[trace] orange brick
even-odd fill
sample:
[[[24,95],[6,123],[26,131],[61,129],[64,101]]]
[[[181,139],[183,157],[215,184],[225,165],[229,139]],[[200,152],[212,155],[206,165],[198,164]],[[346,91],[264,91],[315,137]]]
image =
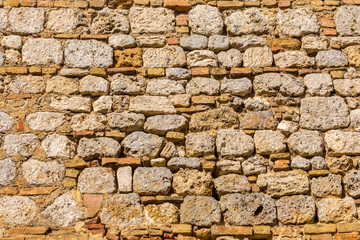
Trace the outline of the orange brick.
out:
[[[360,240],[360,236],[359,232],[356,232],[352,233],[341,233],[335,234],[334,239],[335,240]]]
[[[107,76],[107,72],[105,68],[90,68],[90,74],[93,75],[105,77]]]
[[[52,7],[54,6],[54,2],[50,0],[38,0],[38,7]]]
[[[140,198],[142,203],[144,204],[153,203],[156,201],[155,196],[141,196]]]
[[[252,227],[244,226],[230,226],[218,225],[214,225],[212,226],[211,227],[211,235],[215,237],[222,236],[232,235],[233,236],[251,236],[252,234]]]
[[[102,158],[102,165],[115,164],[119,166],[141,166],[141,158],[137,157],[128,157],[124,158]]]
[[[72,6],[76,8],[87,8],[88,6],[88,2],[86,1],[74,1],[73,3],[72,1]]]
[[[87,213],[87,217],[94,217],[98,212],[100,210],[103,199],[103,195],[101,194],[83,194],[83,204],[86,206],[87,210],[86,215]]]
[[[266,72],[278,72],[279,70],[279,68],[277,67],[264,67],[263,71]]]
[[[324,15],[318,18],[318,20],[319,22],[322,27],[330,28],[334,28],[335,26],[335,24],[333,16],[329,15]]]
[[[9,6],[18,7],[19,5],[19,4],[18,0],[7,0],[3,1],[3,6]]]
[[[41,67],[33,66],[31,67],[29,67],[29,72],[30,74],[39,75],[42,73]]]
[[[106,2],[106,0],[90,0],[89,3],[90,7],[93,8],[103,8]]]
[[[150,4],[150,0],[134,0],[134,3],[140,5],[144,5],[148,6]]]
[[[55,75],[57,73],[57,69],[53,67],[43,67],[42,70],[42,74],[46,75],[45,74]]]
[[[214,105],[215,103],[215,97],[213,96],[199,95],[201,96],[192,96],[192,103],[195,105]]]
[[[28,7],[32,7],[36,6],[37,1],[35,0],[22,0],[21,2],[21,6]]]
[[[10,235],[28,235],[26,234],[33,235],[38,235],[45,234],[49,229],[49,227],[41,226],[37,227],[14,227],[9,230]]]
[[[251,188],[253,193],[261,192],[260,191],[260,190],[257,184],[253,183],[255,184],[251,184]]]
[[[188,24],[188,20],[189,16],[186,14],[182,14],[177,16],[176,17],[176,25],[179,26],[187,26]]]
[[[193,76],[209,76],[210,74],[209,68],[207,67],[201,67],[197,68],[192,68],[191,71]]]
[[[69,1],[54,1],[54,7],[61,7],[68,8],[72,6],[72,3]]]
[[[29,73],[28,72],[27,69],[28,71],[27,67],[8,67],[7,66],[6,71],[9,75],[25,74]]]
[[[24,132],[25,127],[24,126],[24,122],[20,120],[17,121],[17,127],[16,125],[17,131],[22,132]]]
[[[18,188],[16,187],[4,187],[0,190],[0,194],[5,195],[14,195],[18,193]]]
[[[337,0],[333,1],[335,0],[325,0],[324,3],[325,5],[330,6],[339,6],[340,5],[340,1],[335,1]]]
[[[174,37],[175,38],[168,38],[167,41],[169,45],[179,45],[180,44],[180,40],[179,39]]]
[[[291,73],[296,74],[298,70],[299,69],[293,68],[279,68],[280,71],[283,72]]]
[[[329,36],[336,36],[337,34],[337,33],[336,29],[328,28],[326,28],[322,31],[324,31],[324,35]]]
[[[316,72],[315,71],[311,69],[310,69],[302,68],[304,69],[299,69],[298,72],[299,75],[302,76],[308,74]]]
[[[291,5],[291,4],[290,0],[280,0],[278,1],[278,5],[280,8],[284,8],[292,6]]]
[[[289,170],[290,168],[290,161],[288,160],[277,160],[273,166],[273,170],[276,171],[282,171]]]
[[[212,68],[211,70],[211,74],[216,77],[220,77],[226,75],[227,73],[227,72],[226,68]]]
[[[187,11],[191,9],[191,4],[189,0],[164,0],[164,6],[165,8],[169,8],[179,12],[182,12]]]
[[[19,194],[22,195],[47,195],[51,193],[58,188],[56,187],[36,187],[32,188],[28,188],[20,189]]]
[[[240,1],[217,1],[217,7],[222,10],[231,9],[238,9],[243,7],[245,3]]]
[[[120,239],[119,236],[116,235],[111,233],[107,232],[106,237],[107,239],[112,240],[119,240]]]
[[[245,2],[245,6],[248,7],[259,7],[260,5],[260,1],[247,1],[249,2]]]
[[[311,235],[310,238],[312,240],[332,240],[332,235],[330,234],[318,234],[316,235]]]
[[[57,34],[56,33],[55,38],[72,39],[75,38],[79,38],[79,34]]]
[[[231,76],[236,77],[248,76],[252,74],[251,68],[231,68],[231,71],[230,72]]]

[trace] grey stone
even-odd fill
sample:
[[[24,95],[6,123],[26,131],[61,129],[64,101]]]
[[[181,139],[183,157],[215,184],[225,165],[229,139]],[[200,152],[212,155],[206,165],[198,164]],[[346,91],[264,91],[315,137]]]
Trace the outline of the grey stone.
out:
[[[302,44],[302,48],[306,50],[309,53],[317,52],[322,50],[326,50],[328,46],[328,42],[326,38],[325,37],[311,36],[304,36],[301,40]]]
[[[75,94],[79,92],[79,85],[77,80],[71,78],[67,78],[62,76],[55,76],[47,80],[46,85],[46,92],[49,93],[53,93],[62,95],[66,95]]]
[[[94,112],[99,113],[106,113],[111,112],[113,103],[112,98],[111,96],[100,96],[98,99],[93,102],[93,108]]]
[[[84,131],[103,131],[106,127],[106,118],[105,116],[101,114],[92,113],[90,114],[77,114],[73,115],[70,122],[72,130],[77,132]]]
[[[185,65],[186,64],[186,60],[184,51],[181,47],[175,46],[165,46],[167,47],[159,48],[150,48],[144,51],[143,56],[143,66],[147,68],[162,68],[177,67],[181,67]]]
[[[214,185],[217,193],[220,197],[223,195],[233,193],[241,193],[246,194],[244,193],[249,193],[251,189],[251,186],[247,178],[247,177],[235,174],[227,174],[229,175],[224,175],[214,179]]]
[[[130,103],[129,110],[133,112],[139,113],[143,113],[146,115],[170,114],[175,114],[176,110],[174,106],[172,105],[167,97],[159,96],[138,96],[130,99]]]
[[[183,85],[176,81],[172,80],[164,79],[160,79],[162,80],[154,80],[150,81],[147,85],[146,92],[151,95],[160,95],[165,96],[179,94],[184,94],[185,92]]]
[[[111,168],[97,167],[92,167],[90,168],[85,168],[80,174],[78,178],[78,188],[81,193],[90,193],[95,194],[100,193],[104,194],[105,193],[111,193],[115,191],[116,190],[115,185],[115,178],[113,170]]]
[[[4,186],[11,185],[16,177],[16,171],[17,169],[15,163],[10,159],[12,158],[7,158],[0,161],[0,186]]]
[[[15,50],[20,50],[22,46],[22,40],[21,36],[15,35],[12,35],[8,36],[4,36],[2,40],[2,46],[6,48],[17,49]]]
[[[120,131],[129,132],[138,131],[142,130],[145,121],[145,117],[143,114],[139,114],[126,112],[118,113],[112,112],[107,115],[107,119],[108,123],[111,128],[119,129]]]
[[[313,97],[305,98],[301,99],[300,112],[300,127],[308,129],[319,130],[328,130],[336,128],[347,127],[350,123],[349,111],[345,102],[342,98],[335,96],[333,97]]]
[[[310,94],[314,96],[329,96],[330,94],[333,90],[333,85],[332,81],[331,76],[330,74],[314,73],[312,74],[307,74],[304,78],[304,82]]]
[[[319,132],[315,131],[303,131],[299,132],[296,132],[290,135],[288,139],[288,144],[290,152],[295,155],[299,155],[305,157],[320,155],[324,154],[323,153],[324,148],[324,144]]]
[[[248,98],[244,101],[244,105],[246,109],[253,111],[260,111],[267,110],[270,108],[270,104],[266,99],[258,97],[253,97],[255,98]]]
[[[33,185],[58,185],[62,181],[65,174],[65,169],[64,165],[60,164],[56,161],[40,161],[36,159],[31,159],[22,164],[22,173],[27,183]]]
[[[124,150],[124,154],[128,156],[137,157],[142,157],[146,156],[152,158],[154,158],[158,156],[164,144],[164,140],[163,138],[153,134],[147,134],[143,132],[137,131],[128,135],[121,143],[122,146]]]
[[[105,78],[89,75],[80,80],[80,83],[79,90],[82,95],[87,95],[96,96],[107,95],[109,88],[109,83]]]
[[[191,73],[188,69],[180,68],[167,68],[166,71],[166,77],[168,77],[170,79],[178,80],[187,79],[191,78]]]
[[[76,144],[68,138],[65,136],[60,135],[56,133],[53,134],[45,136],[47,137],[42,141],[41,145],[45,152],[48,157],[53,158],[70,158],[74,157],[75,150]]]
[[[338,130],[332,130],[325,133],[325,137],[324,139],[327,153],[332,156],[351,155],[356,155],[360,154],[360,143],[358,140],[359,136],[360,138],[360,133],[358,132],[346,132]]]
[[[182,94],[178,95],[172,95],[168,96],[170,102],[173,106],[178,107],[189,107],[190,105],[191,95],[187,94]]]
[[[109,45],[113,48],[115,49],[119,49],[128,48],[136,46],[136,42],[134,38],[132,36],[128,35],[121,34],[117,34],[115,35],[111,35],[108,40]]]
[[[216,34],[220,34],[222,33],[223,25],[224,25],[220,11],[215,7],[207,5],[197,5],[189,11],[189,22],[188,24],[191,29],[192,33],[199,34],[208,36]]]
[[[323,170],[327,168],[327,166],[326,162],[324,158],[320,156],[316,156],[314,157],[310,160],[311,164],[313,170]]]
[[[198,169],[200,169],[201,165],[201,163],[199,159],[194,157],[195,158],[177,157],[172,157],[167,163],[167,168],[168,168],[172,171],[177,171],[181,168]]]
[[[267,172],[267,168],[269,164],[269,163],[266,159],[261,156],[257,154],[255,156],[251,157],[246,160],[242,162],[242,169],[245,176],[254,175],[258,175],[262,173],[266,173]]]
[[[276,201],[277,212],[278,220],[283,224],[305,224],[313,223],[316,214],[315,209],[316,211],[315,204],[315,200],[310,196],[298,195],[300,196],[289,196],[283,197]]]
[[[141,195],[167,195],[171,189],[172,175],[171,171],[164,167],[139,167],[135,169],[133,179],[133,191]]]
[[[20,196],[5,196],[0,198],[0,222],[2,226],[21,226],[33,224],[36,220],[38,213],[38,209],[35,202],[28,197]]]
[[[196,77],[196,78],[191,79],[186,86],[186,93],[192,95],[198,95],[202,94],[211,95],[215,95],[219,92],[220,84],[217,80],[209,78]]]
[[[244,131],[240,130],[226,129],[221,129],[217,134],[216,141],[216,145],[217,151],[220,156],[241,156],[248,155],[254,152],[254,141],[251,136],[247,135]]]
[[[342,52],[338,50],[325,50],[323,51],[319,51],[316,56],[315,58],[317,66],[321,68],[330,67],[341,67],[346,66],[348,65],[348,61],[346,55]]]
[[[196,50],[192,51],[187,54],[187,61],[188,67],[216,67],[217,65],[217,57],[215,53],[209,50]]]
[[[47,64],[60,65],[63,60],[63,53],[61,44],[59,40],[53,39],[29,38],[23,46],[22,51],[22,61],[30,65],[42,65]]]
[[[165,202],[165,203],[157,205],[153,204],[149,204],[144,207],[144,212],[145,220],[149,223],[153,225],[160,224],[175,224],[179,222],[179,210],[177,206],[171,203]]]
[[[358,6],[342,6],[338,8],[337,9],[335,16],[335,23],[337,32],[341,35],[348,36],[355,35],[359,35],[360,33],[360,7]]]
[[[146,86],[146,82],[144,78],[140,76],[128,76],[121,74],[116,74],[111,77],[111,92],[114,94],[122,94],[133,95],[137,95],[145,93]]]
[[[192,157],[202,156],[206,155],[210,155],[214,154],[215,150],[215,142],[214,138],[207,133],[205,132],[201,132],[199,133],[188,133],[186,136],[185,144],[186,148],[186,152],[187,156]]]
[[[186,129],[188,125],[188,123],[187,119],[183,116],[179,115],[155,115],[157,116],[148,117],[145,123],[144,128],[145,131],[151,133],[161,135],[163,135],[170,131],[182,131]]]
[[[170,158],[179,156],[177,146],[172,142],[167,142],[161,152],[160,155],[161,158],[170,159]],[[184,149],[182,146],[181,150],[184,151]],[[164,166],[166,166],[166,161],[163,163],[165,163]]]
[[[312,178],[311,181],[311,191],[314,196],[319,198],[323,198],[327,196],[332,196],[341,197],[342,193],[342,189],[341,180],[342,179],[341,175],[329,174],[330,175],[324,177]]]
[[[241,65],[242,63],[242,55],[240,51],[236,49],[230,49],[230,50],[218,53],[217,57],[220,65],[221,66],[229,68],[232,67],[237,67]]]
[[[272,66],[273,60],[273,56],[270,48],[266,47],[254,47],[246,49],[243,55],[243,63],[244,67],[255,68]]]
[[[69,8],[65,9],[54,10],[50,11],[47,19],[46,28],[56,33],[72,33],[81,22],[81,19],[78,13],[73,10],[75,9]]]
[[[195,225],[201,227],[209,227],[215,224],[219,224],[221,220],[221,211],[220,206],[216,200],[212,197],[200,196],[186,196],[183,203],[181,204],[180,211],[180,222],[186,224],[190,224]]]
[[[291,167],[292,169],[296,169],[309,170],[310,168],[310,160],[307,159],[299,156],[297,156],[291,160]]]
[[[11,32],[19,34],[32,34],[41,32],[44,30],[45,14],[44,10],[42,9],[25,7],[15,8],[15,7],[10,10],[8,17],[8,19],[10,26]]]
[[[346,222],[350,222],[355,220],[357,215],[356,208],[356,206],[353,199],[349,197],[346,197],[342,199],[326,198],[322,199],[316,203],[317,212],[318,218],[320,223],[331,223]]]
[[[126,166],[124,167],[120,167],[117,169],[116,176],[117,174],[118,191],[121,193],[125,193],[132,192],[133,179],[132,174],[132,169],[130,166]]]
[[[45,86],[46,84],[43,76],[24,75],[22,76],[15,76],[7,86],[6,90],[10,91],[15,94],[25,93],[26,94],[41,94],[45,92]]]
[[[10,130],[13,125],[13,119],[10,115],[6,114],[8,113],[0,112],[0,133],[5,133]]]
[[[232,79],[225,78],[222,82],[220,92],[223,93],[229,93],[236,96],[240,96],[242,97],[247,95],[251,93],[252,89],[252,82],[248,78]]]
[[[103,34],[124,33],[128,33],[130,29],[129,23],[127,19],[124,15],[111,10],[108,8],[104,8],[97,12],[97,16],[92,20],[92,25],[91,23],[90,30],[95,34]]]
[[[25,157],[29,157],[32,155],[36,148],[40,146],[40,142],[39,137],[34,134],[30,133],[27,133],[18,135],[12,134],[6,135],[4,139],[4,143],[3,147],[7,154],[11,155],[9,156],[14,156],[18,154]]]
[[[360,37],[355,37],[356,36],[352,37],[332,37],[330,40],[330,45],[340,45],[341,48],[347,47],[349,46],[356,45],[360,44]]]
[[[314,58],[307,56],[307,54],[301,51],[295,50],[297,51],[287,51],[278,53],[274,55],[274,57],[275,65],[280,68],[305,68],[313,66],[315,62]]]
[[[267,43],[266,38],[257,36],[255,35],[245,35],[243,36],[237,37],[233,37],[229,38],[230,44],[231,47],[237,49],[241,51],[244,51],[249,48],[256,47],[262,47],[267,46]]]
[[[255,131],[254,138],[255,145],[256,151],[257,154],[266,155],[270,155],[270,154],[283,152],[286,150],[285,137],[282,133],[276,131],[270,130],[257,130],[259,131]]]
[[[180,40],[180,46],[185,49],[189,50],[206,49],[208,45],[208,38],[205,36],[194,34],[186,37],[181,37]]]
[[[275,204],[271,197],[260,193],[240,194],[236,193],[222,196],[220,199],[221,210],[223,211],[224,219],[225,224],[234,225],[252,225],[259,224],[270,225],[274,225],[276,220],[276,209]]]
[[[353,79],[335,79],[333,80],[334,84],[334,88],[336,93],[341,96],[348,97],[355,97],[360,95],[360,78],[355,78]]]
[[[26,120],[32,130],[39,131],[54,131],[60,126],[64,124],[66,120],[64,115],[63,113],[49,112],[37,112],[35,113],[29,114],[26,118]]]
[[[213,35],[209,37],[208,48],[213,51],[217,52],[219,51],[223,51],[229,49],[230,44],[227,36],[219,35]]]
[[[189,195],[193,196],[195,195],[212,196],[213,180],[210,173],[202,172],[195,169],[185,169],[181,168],[178,172],[173,175],[173,182],[172,187],[175,193],[181,196],[185,196]]]
[[[78,156],[85,159],[90,159],[108,157],[117,157],[120,153],[121,149],[121,145],[115,140],[111,138],[105,137],[93,138],[89,138],[83,137],[85,138],[81,138],[78,144],[77,151]]]
[[[110,67],[113,63],[113,49],[105,43],[95,40],[67,40],[65,43],[65,48],[64,52],[65,60],[65,65],[69,67],[87,68],[90,67]]]
[[[358,198],[360,195],[360,171],[358,170],[352,170],[348,172],[347,172],[344,177],[343,179],[344,185],[345,190],[348,195],[354,198]]]

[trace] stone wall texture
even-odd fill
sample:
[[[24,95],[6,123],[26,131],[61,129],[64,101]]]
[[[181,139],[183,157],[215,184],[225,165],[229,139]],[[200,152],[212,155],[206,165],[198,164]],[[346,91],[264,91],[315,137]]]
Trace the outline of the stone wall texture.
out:
[[[360,0],[59,0],[0,0],[0,240],[83,240],[87,239],[134,240],[236,240],[270,239],[281,240],[360,240]]]

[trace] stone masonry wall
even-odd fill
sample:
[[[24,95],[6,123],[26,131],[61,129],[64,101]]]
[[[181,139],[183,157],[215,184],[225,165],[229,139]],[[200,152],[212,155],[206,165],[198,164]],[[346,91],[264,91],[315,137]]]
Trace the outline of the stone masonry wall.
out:
[[[0,0],[0,240],[79,240],[88,239],[161,240],[240,240],[265,239],[290,240],[360,240],[360,0],[251,0],[235,1],[173,0]]]

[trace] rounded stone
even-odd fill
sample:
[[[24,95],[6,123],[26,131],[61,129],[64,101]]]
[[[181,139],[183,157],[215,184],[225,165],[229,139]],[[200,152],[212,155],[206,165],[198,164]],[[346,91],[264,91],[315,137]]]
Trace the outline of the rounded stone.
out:
[[[200,34],[208,36],[216,34],[221,34],[222,32],[223,26],[223,22],[221,14],[218,8],[212,6],[206,5],[197,5],[189,11],[189,22],[188,24],[191,29],[192,33]]]
[[[164,167],[139,167],[135,169],[133,179],[133,191],[141,195],[167,195],[171,188],[172,174],[170,170]]]
[[[154,158],[158,156],[164,144],[164,140],[163,138],[153,134],[147,134],[143,132],[137,131],[128,135],[121,143],[122,146],[124,150],[125,155],[131,156],[134,157],[142,157],[147,156],[151,158]]]
[[[61,164],[56,161],[40,161],[36,159],[31,159],[22,164],[22,172],[25,179],[28,184],[35,185],[44,185],[48,186],[55,185],[59,184],[63,179],[65,172],[65,167]]]
[[[0,133],[4,133],[10,130],[13,125],[13,119],[10,115],[6,114],[8,113],[0,112]]]
[[[0,186],[4,186],[11,185],[16,176],[16,167],[15,163],[10,159],[12,158],[7,158],[5,159],[0,161]]]
[[[24,226],[32,224],[35,222],[38,214],[38,209],[34,201],[27,197],[20,196],[16,196],[10,197],[11,196],[0,197],[0,221],[1,225],[6,226],[4,225],[11,226]]]

